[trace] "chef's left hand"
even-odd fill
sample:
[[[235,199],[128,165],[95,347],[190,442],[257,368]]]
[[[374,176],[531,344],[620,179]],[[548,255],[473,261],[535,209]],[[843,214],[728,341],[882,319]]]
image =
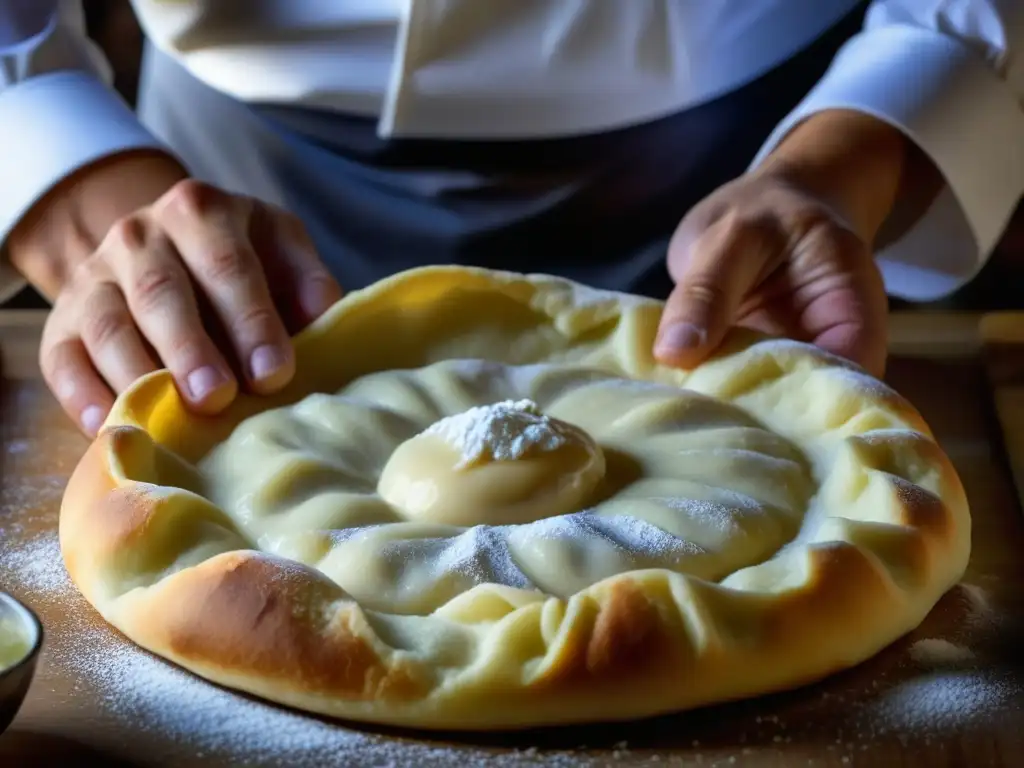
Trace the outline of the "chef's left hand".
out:
[[[906,149],[903,136],[885,124],[859,114],[839,111],[820,114],[798,127],[761,167],[716,190],[686,215],[669,244],[668,267],[676,286],[666,305],[654,353],[664,363],[691,368],[713,353],[734,324],[811,343],[851,360],[878,377],[884,372],[887,344],[887,296],[873,257],[873,240],[892,207],[899,187]]]

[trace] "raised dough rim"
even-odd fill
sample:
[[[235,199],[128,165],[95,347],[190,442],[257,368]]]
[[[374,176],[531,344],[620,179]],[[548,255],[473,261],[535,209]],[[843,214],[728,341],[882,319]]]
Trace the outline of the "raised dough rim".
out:
[[[788,554],[801,578],[782,592],[752,593],[664,571],[630,572],[594,585],[568,599],[522,600],[497,622],[469,626],[434,615],[399,621],[433,622],[445,644],[463,648],[463,666],[446,669],[433,662],[446,654],[440,647],[391,648],[379,631],[387,622],[333,593],[311,570],[244,552],[222,553],[150,586],[119,594],[105,595],[104,574],[130,558],[133,547],[182,511],[185,498],[123,474],[126,462],[138,471],[154,444],[138,427],[157,431],[176,424],[185,414],[168,374],[160,372],[141,381],[119,399],[107,425],[74,472],[61,509],[61,545],[70,575],[86,597],[110,623],[142,646],[217,683],[322,714],[385,724],[444,729],[491,729],[642,717],[796,686],[860,662],[914,627],[963,572],[969,553],[969,517],[959,478],[911,407],[896,397],[885,405],[921,428],[918,432],[874,433],[857,451],[865,465],[896,441],[940,473],[941,503],[904,492],[896,546],[912,574],[891,572],[892,553],[846,542],[799,546]],[[296,341],[300,372],[325,336],[360,312],[383,312],[392,303],[451,296],[453,287],[494,291],[543,312],[564,334],[625,325],[634,336],[651,336],[661,305],[657,302],[596,292],[606,303],[576,305],[577,286],[566,280],[453,267],[428,267],[403,273],[347,297]],[[267,406],[319,388],[315,374]],[[451,602],[479,593],[498,605],[509,593],[480,586]],[[295,608],[315,594],[319,611],[297,614]],[[232,425],[248,414],[244,403],[228,418]]]

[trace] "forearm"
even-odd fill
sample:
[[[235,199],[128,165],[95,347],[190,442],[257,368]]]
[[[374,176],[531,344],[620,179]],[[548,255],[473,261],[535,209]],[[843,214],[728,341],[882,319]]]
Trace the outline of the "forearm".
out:
[[[137,209],[153,202],[178,181],[187,176],[185,169],[168,154],[151,150],[138,150],[107,157],[80,169],[60,182],[35,204],[13,229],[6,242],[6,249],[13,266],[42,294],[51,300],[58,295],[72,269],[95,250],[115,221]]]
[[[816,113],[796,126],[766,159],[756,172],[781,174],[817,194],[838,210],[866,242],[875,242],[885,225],[885,238],[893,237],[892,229],[909,227],[910,222],[887,222],[898,198],[903,203],[904,219],[909,212],[923,213],[941,188],[941,176],[923,153],[898,130],[866,114],[847,110],[833,109]]]

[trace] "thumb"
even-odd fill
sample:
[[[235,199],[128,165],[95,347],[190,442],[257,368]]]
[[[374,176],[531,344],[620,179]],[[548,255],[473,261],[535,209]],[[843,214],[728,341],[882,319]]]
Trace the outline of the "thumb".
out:
[[[685,368],[695,367],[715,351],[724,339],[748,293],[774,268],[777,256],[783,252],[782,234],[760,224],[739,221],[736,216],[727,214],[710,225],[696,238],[688,237],[682,226],[669,247],[669,270],[676,284],[663,312],[654,349],[655,357],[664,364]]]

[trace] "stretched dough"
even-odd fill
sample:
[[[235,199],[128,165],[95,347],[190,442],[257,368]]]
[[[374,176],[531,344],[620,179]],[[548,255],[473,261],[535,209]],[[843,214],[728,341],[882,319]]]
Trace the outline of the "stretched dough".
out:
[[[650,355],[661,307],[656,301],[590,290],[563,279],[434,266],[407,272],[347,297],[295,340],[299,374],[285,392],[271,398],[244,397],[215,419],[187,413],[166,371],[148,376],[119,398],[106,426],[73,475],[61,511],[61,545],[70,575],[99,613],[136,643],[217,683],[307,710],[352,719],[425,728],[493,729],[640,717],[793,687],[858,663],[916,626],[967,566],[970,536],[969,512],[957,474],[914,409],[883,384],[814,347],[735,331],[717,357],[690,372],[661,367]]]

